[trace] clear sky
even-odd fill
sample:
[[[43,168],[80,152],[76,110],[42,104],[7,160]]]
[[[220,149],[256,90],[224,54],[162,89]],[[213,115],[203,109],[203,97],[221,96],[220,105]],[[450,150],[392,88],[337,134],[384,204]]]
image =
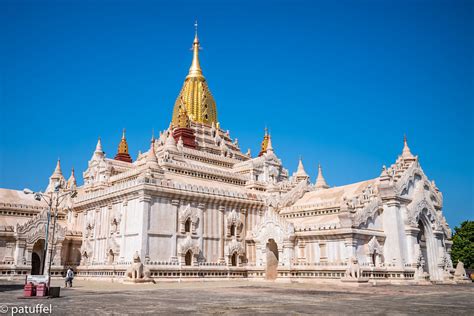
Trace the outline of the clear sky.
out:
[[[329,185],[341,185],[377,177],[383,165],[391,165],[401,152],[405,132],[413,153],[419,155],[421,165],[430,179],[434,179],[444,195],[444,213],[452,227],[467,219],[474,219],[473,78],[474,1],[261,1],[166,1],[24,1],[0,0],[0,188],[44,190],[59,156],[66,178],[74,165],[80,183],[99,136],[109,157],[115,156],[122,128],[127,128],[127,137],[132,157],[148,149],[152,129],[163,130],[169,125],[174,102],[190,66],[194,19],[198,19],[201,44],[201,65],[217,103],[219,120],[223,129],[230,129],[232,137],[238,137],[241,148],[257,155],[265,124],[270,128],[274,147],[286,167],[293,173],[300,155],[314,182],[319,161]]]

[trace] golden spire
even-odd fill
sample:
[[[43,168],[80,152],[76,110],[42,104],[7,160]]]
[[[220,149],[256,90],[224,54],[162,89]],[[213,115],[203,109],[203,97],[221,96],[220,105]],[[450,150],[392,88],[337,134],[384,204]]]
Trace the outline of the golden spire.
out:
[[[132,162],[131,156],[129,155],[128,146],[126,139],[125,132],[126,132],[125,127],[122,132],[122,137],[118,147],[118,151],[117,154],[114,159],[126,162]]]
[[[269,141],[270,135],[269,137],[268,129],[269,128],[265,127],[265,132],[263,140],[262,139],[260,154],[259,152],[258,156],[262,156],[265,152],[266,153]]]
[[[192,48],[193,52],[193,57],[191,66],[182,88],[175,102],[172,119],[172,124],[175,126],[179,126],[179,116],[181,112],[181,108],[186,108],[187,115],[190,121],[210,125],[213,123],[217,124],[217,117],[216,104],[207,84],[205,77],[203,75],[199,60],[200,43],[198,38],[197,29],[197,21],[195,24],[195,35]]]
[[[191,66],[189,70],[189,74],[188,74],[187,78],[194,77],[203,77],[202,72],[202,70],[200,66],[199,57],[200,43],[198,37],[198,33],[197,29],[198,25],[197,20],[194,25],[195,27],[195,38],[194,38],[192,50],[193,50],[193,57]]]

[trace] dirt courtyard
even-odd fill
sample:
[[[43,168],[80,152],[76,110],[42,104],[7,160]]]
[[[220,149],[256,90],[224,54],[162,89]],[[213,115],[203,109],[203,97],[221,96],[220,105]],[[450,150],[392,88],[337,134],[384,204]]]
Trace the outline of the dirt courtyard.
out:
[[[135,285],[94,281],[84,281],[76,280],[73,288],[61,288],[61,297],[54,299],[19,299],[22,294],[22,281],[0,281],[0,312],[6,315],[19,314],[20,307],[42,305],[48,307],[51,303],[52,315],[95,315],[150,314],[173,315],[253,315],[257,314],[278,315],[303,315],[307,314],[334,315],[451,315],[473,314],[474,306],[474,284],[457,285],[401,286],[389,285],[383,286],[343,287],[338,285],[241,281],[164,283]],[[64,286],[58,279],[54,284]]]

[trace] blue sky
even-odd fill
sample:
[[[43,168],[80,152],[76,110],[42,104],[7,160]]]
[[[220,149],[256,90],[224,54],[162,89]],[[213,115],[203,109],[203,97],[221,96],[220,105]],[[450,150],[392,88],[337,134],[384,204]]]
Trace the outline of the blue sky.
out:
[[[122,128],[126,128],[129,146],[133,159],[139,150],[147,150],[152,129],[162,130],[168,126],[174,102],[190,66],[194,19],[198,19],[202,49],[201,64],[216,101],[221,126],[238,139],[243,150],[250,148],[256,155],[266,125],[271,129],[274,148],[290,172],[295,170],[299,155],[303,156],[305,167],[314,180],[320,161],[329,185],[341,185],[379,176],[383,164],[390,165],[401,152],[405,132],[413,153],[418,155],[425,173],[435,181],[444,195],[444,213],[452,227],[467,219],[474,219],[473,78],[474,1],[186,1],[182,2],[136,1],[22,1],[1,0],[0,5],[0,103],[2,122],[0,126],[0,187],[18,189],[29,187],[35,190],[44,189],[59,156],[67,178],[73,165],[78,176],[85,170],[99,135],[109,158],[115,155]]]

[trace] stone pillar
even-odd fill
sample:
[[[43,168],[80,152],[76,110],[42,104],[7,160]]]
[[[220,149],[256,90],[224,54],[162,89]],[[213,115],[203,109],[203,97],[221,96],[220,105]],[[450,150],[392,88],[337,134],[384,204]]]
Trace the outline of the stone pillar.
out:
[[[141,210],[140,215],[141,219],[138,224],[142,226],[139,228],[140,234],[139,239],[140,237],[140,249],[135,250],[140,254],[141,261],[146,263],[147,258],[149,258],[148,238],[149,222],[149,213],[150,211],[152,198],[149,196],[143,195],[139,197],[139,209]]]
[[[171,258],[171,262],[178,262],[177,249],[177,245],[178,241],[177,237],[179,228],[179,207],[180,201],[178,200],[173,200],[172,199],[171,204],[174,209],[174,227],[173,234],[171,240],[171,248],[172,246],[171,254],[172,254]]]
[[[53,255],[52,267],[53,266],[60,266],[61,264],[62,242],[58,242],[57,243],[54,248]]]
[[[346,257],[344,258],[346,262],[349,262],[350,258],[354,257],[357,258],[357,247],[358,243],[356,239],[352,238],[348,238],[350,239],[346,239],[344,244],[346,248]]]
[[[120,260],[118,261],[125,261],[125,255],[126,251],[125,246],[125,236],[127,232],[127,227],[126,222],[127,224],[128,211],[127,213],[128,201],[124,199],[122,206],[122,217],[120,225],[121,225],[121,230],[120,228],[121,236],[120,257],[119,256]]]
[[[221,263],[225,263],[224,246],[225,248],[225,208],[224,206],[220,206],[219,208],[220,224],[220,253],[219,262]]]
[[[247,235],[247,224],[248,226],[247,220],[248,218],[247,213],[247,209],[241,209],[241,213],[245,219],[242,221],[243,225],[241,233],[241,236],[242,240],[245,240]]]
[[[26,265],[30,266],[31,269],[32,260],[33,246],[32,244],[26,246],[26,251],[25,255],[26,259]]]
[[[433,256],[433,261],[434,273],[430,273],[431,275],[431,280],[436,280],[440,281],[443,280],[444,272],[443,274],[444,264],[443,260],[444,254],[444,248],[442,244],[442,240],[444,235],[443,231],[439,230],[434,230],[433,234],[434,240],[434,248],[432,252]]]
[[[287,240],[283,242],[283,260],[280,259],[280,262],[284,264],[284,266],[289,267],[291,266],[291,258],[293,258],[294,243],[292,241],[288,240]]]
[[[53,244],[49,243],[45,258],[42,260],[46,260],[44,262],[44,271],[43,275],[49,275],[49,265],[51,258],[51,249],[52,245]],[[43,262],[40,263],[43,264]]]
[[[391,263],[398,267],[403,267],[403,246],[405,234],[404,233],[403,220],[401,216],[400,207],[400,202],[394,199],[391,199],[386,202],[384,206],[383,217],[383,225],[384,231],[386,235],[384,250],[384,255],[386,263]]]
[[[199,203],[197,207],[198,209],[199,226],[198,227],[198,240],[199,246],[202,252],[204,252],[204,219],[205,209],[206,208],[205,204],[201,203]],[[204,255],[204,253],[203,253],[203,257]]]
[[[421,229],[409,226],[406,226],[405,229],[406,242],[407,250],[407,257],[406,259],[408,264],[415,268],[417,264],[417,260],[415,252],[415,246],[417,243],[417,237]]]
[[[5,252],[4,261],[9,262],[14,262],[15,242],[11,241],[7,242],[6,243],[6,247]]]
[[[306,261],[305,256],[305,250],[306,244],[302,239],[298,240],[298,256],[297,261],[300,263],[304,263]]]
[[[18,240],[16,241],[15,252],[15,259],[14,261],[16,265],[22,265],[26,264],[25,250],[26,246],[26,242],[22,240]]]

